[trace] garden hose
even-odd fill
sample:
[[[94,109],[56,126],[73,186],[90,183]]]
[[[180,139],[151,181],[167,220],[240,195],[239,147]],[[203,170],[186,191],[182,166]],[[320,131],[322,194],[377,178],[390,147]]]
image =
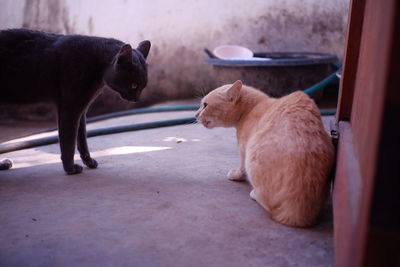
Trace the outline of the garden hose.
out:
[[[194,123],[197,120],[194,118],[184,118],[180,119],[165,120],[150,122],[134,124],[117,126],[95,129],[87,131],[87,137],[91,137],[110,134],[123,132],[157,128],[177,125]],[[51,136],[47,137],[39,138],[36,139],[5,144],[0,145],[0,154],[34,147],[56,143],[59,141],[58,136]]]
[[[186,124],[190,124],[196,122],[196,118],[192,117],[176,119],[133,124],[88,130],[87,133],[87,137],[90,137],[123,132],[157,128]],[[182,111],[197,110],[200,106],[197,104],[191,104],[187,105],[180,105],[166,106],[142,108],[115,112],[88,118],[86,122],[93,122],[117,117],[137,114],[141,114],[159,112]],[[49,137],[39,138],[31,140],[5,144],[0,144],[0,154],[6,153],[19,150],[56,143],[59,141],[58,136],[51,136]],[[336,71],[320,82],[303,91],[309,95],[310,95],[323,88],[338,78],[337,74],[341,71],[339,65],[337,71]],[[322,109],[320,111],[322,116],[332,115],[336,114],[334,109]],[[56,128],[53,128],[45,131],[56,130]]]

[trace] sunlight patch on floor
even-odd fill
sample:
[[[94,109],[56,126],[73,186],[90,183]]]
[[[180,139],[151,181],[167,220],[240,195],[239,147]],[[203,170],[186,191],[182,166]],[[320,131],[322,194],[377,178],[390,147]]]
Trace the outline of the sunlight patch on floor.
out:
[[[49,164],[60,163],[61,165],[60,154],[49,153],[41,151],[36,157],[31,155],[27,156],[13,156],[12,159],[14,163],[13,169],[30,167],[35,166]],[[95,151],[91,152],[91,156],[96,159],[96,158],[109,156],[116,155],[124,155],[129,154],[150,152],[167,150],[173,147],[161,146],[122,146],[120,147],[114,147],[102,150]],[[80,161],[80,157],[79,154],[75,154],[74,161]],[[77,163],[81,164],[80,162]]]
[[[90,154],[94,157],[98,157],[110,155],[121,155],[137,153],[149,152],[165,150],[172,149],[172,147],[158,146],[123,146],[119,147],[115,147],[103,150],[91,152],[93,153]]]

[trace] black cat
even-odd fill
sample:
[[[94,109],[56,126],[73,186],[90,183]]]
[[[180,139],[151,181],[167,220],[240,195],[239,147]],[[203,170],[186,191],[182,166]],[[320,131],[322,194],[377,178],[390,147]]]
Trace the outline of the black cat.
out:
[[[86,139],[86,112],[90,104],[100,92],[104,85],[109,87],[118,92],[123,99],[130,101],[137,101],[141,92],[147,83],[147,65],[145,60],[149,52],[151,45],[149,41],[142,41],[136,49],[118,40],[77,35],[61,35],[23,29],[0,30],[0,101],[7,103],[30,103],[49,100],[56,104],[58,112],[58,126],[62,163],[67,174],[76,174],[82,172],[82,166],[73,163],[76,143],[82,160],[88,168],[97,168],[97,162],[90,156]]]

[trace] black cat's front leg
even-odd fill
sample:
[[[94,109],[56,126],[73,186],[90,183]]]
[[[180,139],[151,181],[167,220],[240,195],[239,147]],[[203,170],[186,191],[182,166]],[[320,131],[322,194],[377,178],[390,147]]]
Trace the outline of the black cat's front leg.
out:
[[[80,154],[80,156],[85,165],[90,168],[97,168],[98,164],[97,161],[92,158],[91,158],[87,143],[86,132],[86,114],[83,114],[80,119],[78,134],[77,143],[77,147]]]
[[[69,114],[61,111],[58,118],[59,136],[61,152],[61,158],[65,172],[70,175],[75,174],[81,173],[83,168],[79,165],[74,163],[75,147],[78,129],[79,119],[80,118],[79,114],[73,115],[75,114]]]

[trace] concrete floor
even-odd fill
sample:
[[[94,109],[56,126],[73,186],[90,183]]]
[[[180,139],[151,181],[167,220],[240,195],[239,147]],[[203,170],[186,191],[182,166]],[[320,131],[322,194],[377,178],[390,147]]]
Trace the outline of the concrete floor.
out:
[[[0,266],[258,266],[333,266],[332,220],[328,206],[320,224],[310,229],[298,229],[286,227],[273,222],[262,208],[249,198],[250,184],[227,181],[226,174],[229,169],[236,166],[239,160],[237,152],[234,129],[220,129],[208,130],[199,125],[185,125],[89,138],[89,144],[93,157],[99,161],[99,168],[94,170],[85,168],[83,173],[75,176],[65,176],[60,162],[58,144],[23,150],[1,155],[13,159],[15,165],[13,169],[0,173]],[[193,116],[193,111],[130,116],[91,124],[89,128]]]

